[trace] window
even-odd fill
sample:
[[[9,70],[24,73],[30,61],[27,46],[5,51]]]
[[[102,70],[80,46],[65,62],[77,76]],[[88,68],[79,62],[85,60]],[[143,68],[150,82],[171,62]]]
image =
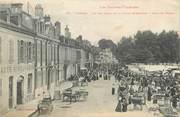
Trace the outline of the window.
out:
[[[51,45],[51,61],[54,61],[54,47],[55,46]]]
[[[42,35],[43,31],[43,22],[40,22],[40,32]]]
[[[35,25],[35,31],[39,33],[40,33],[40,24],[39,20],[36,20]]]
[[[18,25],[18,16],[10,16],[10,22],[13,24]],[[12,9],[12,11],[13,11],[13,10]]]
[[[40,42],[37,42],[37,63],[40,63],[41,61],[41,46]]]
[[[0,96],[2,96],[2,79],[0,79]]]
[[[28,55],[29,53],[28,50],[29,52],[28,48],[29,50],[28,45],[29,43],[22,40],[20,41],[18,41],[18,63],[27,63],[28,61]],[[14,48],[13,46],[12,51],[11,57],[12,56],[14,56],[14,50],[13,52]],[[32,50],[34,49],[31,49],[30,53],[32,53]],[[10,45],[14,45],[14,41],[13,43]]]
[[[2,10],[4,11],[0,11],[0,19],[7,22],[7,18],[8,14],[7,16],[8,12],[7,10]]]
[[[27,57],[28,55],[27,59],[28,57],[28,63],[31,63],[33,60],[33,44],[30,42],[28,42],[28,44],[27,49],[28,47],[27,52]]]
[[[56,61],[59,65],[59,51],[60,53],[59,49],[59,47],[60,49],[59,44],[56,49],[57,53],[56,51],[56,57],[57,55],[56,59],[58,59]]]
[[[54,63],[56,63],[57,57],[57,46],[54,46]]]
[[[45,54],[46,50],[45,52],[46,48],[44,42],[42,45],[42,63],[45,63],[46,57],[46,52]]]
[[[25,50],[24,52],[25,48],[25,42],[21,40],[22,41],[18,41],[18,49],[19,47],[18,54],[19,57],[18,58],[19,63],[24,63],[25,61]]]
[[[13,77],[11,75],[9,78],[9,96],[12,97],[13,97]]]
[[[2,41],[0,36],[0,64],[2,61],[2,55],[1,57],[2,51]]]
[[[9,64],[12,64],[14,61],[14,41],[13,40],[9,40]]]
[[[59,48],[58,53],[59,63],[61,63],[62,58],[63,54],[62,51],[62,47],[60,45]]]
[[[27,91],[28,93],[32,93],[32,74],[28,74],[28,86]]]
[[[40,63],[42,66],[42,48],[43,50],[42,45],[42,40],[40,43]]]
[[[65,60],[67,60],[68,56],[67,58],[68,52],[67,48],[65,48],[65,49]]]
[[[48,60],[48,64],[51,64],[51,46],[52,45],[48,44],[48,52],[47,56]]]

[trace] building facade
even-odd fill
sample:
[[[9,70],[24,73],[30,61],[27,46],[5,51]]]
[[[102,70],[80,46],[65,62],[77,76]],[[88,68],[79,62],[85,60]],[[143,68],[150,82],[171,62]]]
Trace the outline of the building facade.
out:
[[[40,96],[43,96],[43,93],[49,91],[53,98],[55,88],[59,86],[60,83],[67,80],[71,75],[78,74],[79,70],[83,67],[87,67],[87,63],[91,65],[89,67],[93,66],[93,52],[90,46],[78,41],[71,38],[71,34],[68,27],[65,28],[65,37],[61,33],[61,23],[57,21],[53,24],[49,15],[44,15],[43,9],[41,5],[36,5],[35,10],[35,17],[33,17],[29,14],[23,11],[22,6],[24,4],[0,4],[0,106],[0,113],[4,113],[11,109],[12,109],[21,104],[27,103]]]

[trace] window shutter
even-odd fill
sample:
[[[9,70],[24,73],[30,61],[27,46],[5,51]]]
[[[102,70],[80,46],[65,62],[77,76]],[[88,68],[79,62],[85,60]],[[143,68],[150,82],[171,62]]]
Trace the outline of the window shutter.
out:
[[[30,47],[31,51],[30,59],[31,57],[31,62],[33,62],[34,58],[33,60],[34,56],[34,45],[35,44],[31,43],[31,49]]]
[[[35,44],[36,43],[32,44],[32,61],[35,61],[35,53],[36,47],[35,49]]]
[[[23,52],[24,56],[23,54],[24,59],[23,57],[23,63],[27,63],[27,42],[24,42],[24,46],[23,44],[24,48],[24,54]]]
[[[18,47],[17,45],[18,49],[18,65],[20,62],[20,41],[18,39]]]
[[[14,41],[13,40],[9,40],[9,62],[11,65],[14,61]]]
[[[30,50],[31,52],[30,47],[30,42],[27,42],[27,63],[30,63],[30,59],[31,61],[30,56]]]
[[[2,79],[0,79],[0,96],[2,96],[2,86],[3,82],[2,84]]]
[[[10,65],[12,61],[11,60],[11,49],[12,43],[11,45],[11,40],[7,41],[9,42],[8,47],[9,45],[9,54],[8,61],[9,59],[9,63]]]
[[[2,41],[0,36],[0,64],[2,61],[2,55],[1,57],[2,53],[2,46],[1,48],[2,44]]]

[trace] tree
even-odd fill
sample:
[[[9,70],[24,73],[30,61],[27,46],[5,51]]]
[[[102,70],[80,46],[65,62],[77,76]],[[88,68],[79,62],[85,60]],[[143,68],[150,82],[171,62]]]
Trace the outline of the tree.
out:
[[[180,42],[179,35],[174,31],[168,31],[170,32],[162,31],[160,34],[151,32],[152,31],[138,31],[134,37],[122,37],[122,38],[118,44],[117,49],[117,56],[118,58],[121,62],[130,63],[136,62],[141,63],[168,63],[176,63],[180,62]]]
[[[167,31],[163,31],[159,34],[158,38],[159,44],[161,50],[160,50],[162,54],[161,62],[177,62],[178,58],[178,50],[179,42],[178,44],[179,38],[177,32],[172,31],[166,32]]]
[[[113,54],[116,55],[117,46],[116,45],[112,40],[102,39],[98,42],[99,47],[102,49],[110,48]]]
[[[134,53],[134,45],[133,41],[131,37],[125,38],[127,37],[123,37],[119,43],[118,44],[117,51],[117,55],[116,55],[118,59],[122,62],[128,63],[133,62],[135,62]]]

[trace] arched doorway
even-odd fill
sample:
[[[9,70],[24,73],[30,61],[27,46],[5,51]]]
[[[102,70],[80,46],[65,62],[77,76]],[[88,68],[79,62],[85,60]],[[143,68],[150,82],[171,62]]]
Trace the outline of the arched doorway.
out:
[[[24,78],[25,77],[21,76],[17,79],[17,105],[22,104],[23,104],[23,84]]]

